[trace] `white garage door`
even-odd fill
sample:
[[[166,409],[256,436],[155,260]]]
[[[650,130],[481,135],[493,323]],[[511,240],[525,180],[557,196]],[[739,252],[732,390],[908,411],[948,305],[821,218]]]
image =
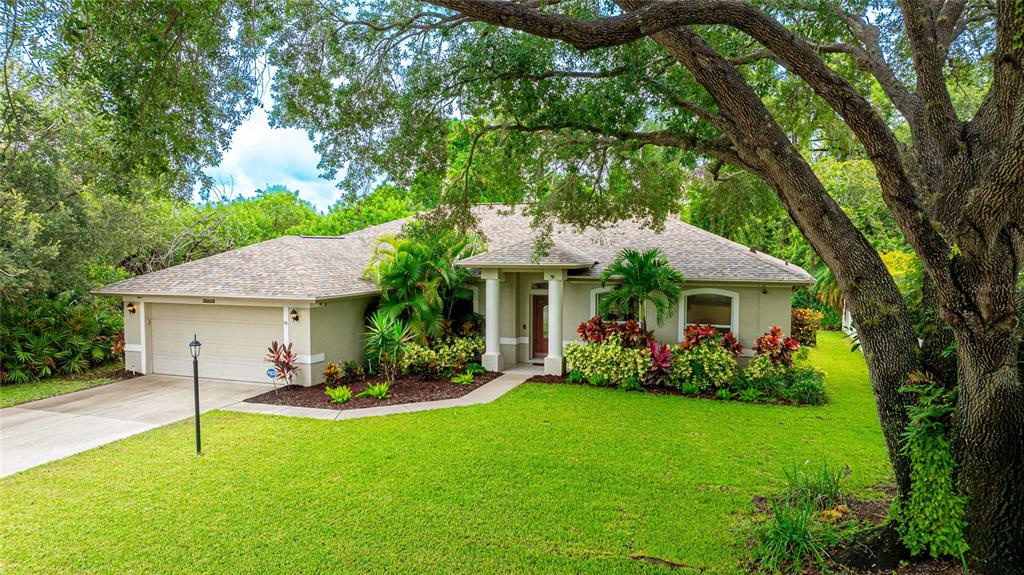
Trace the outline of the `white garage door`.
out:
[[[199,365],[200,377],[246,381],[267,382],[265,371],[270,366],[263,361],[268,346],[274,341],[283,341],[283,313],[281,307],[265,307],[165,304],[152,304],[147,306],[148,326],[152,348],[153,373],[192,376],[192,361],[188,346],[194,333],[202,344]]]

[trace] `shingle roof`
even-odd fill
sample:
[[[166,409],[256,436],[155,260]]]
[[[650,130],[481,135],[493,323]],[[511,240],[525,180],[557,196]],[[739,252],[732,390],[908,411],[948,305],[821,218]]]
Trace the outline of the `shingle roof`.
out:
[[[152,295],[226,297],[313,300],[376,292],[375,284],[360,277],[372,254],[375,240],[384,235],[398,233],[409,219],[401,219],[337,237],[286,236],[132,278],[103,287],[95,293],[114,295]],[[799,284],[814,283],[814,278],[801,268],[677,220],[669,220],[660,234],[632,221],[625,221],[605,230],[576,230],[568,226],[554,225],[552,251],[536,264],[573,268],[572,277],[594,277],[625,248],[644,249],[661,247],[667,260],[691,281],[712,281]],[[462,264],[473,267],[506,266],[525,266],[533,263],[535,230],[531,226],[531,218],[498,206],[480,205],[472,209],[487,237],[488,252],[463,260]]]
[[[486,252],[463,259],[457,264],[465,267],[526,266],[556,267],[565,268],[582,268],[589,267],[598,263],[595,258],[583,255],[561,242],[556,241],[547,249],[547,253],[539,258],[536,257],[535,242],[532,238],[511,245],[495,247]]]

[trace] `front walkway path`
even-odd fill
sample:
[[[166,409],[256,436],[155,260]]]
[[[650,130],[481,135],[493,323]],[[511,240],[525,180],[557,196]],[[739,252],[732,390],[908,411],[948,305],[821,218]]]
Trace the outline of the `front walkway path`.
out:
[[[314,418],[329,420],[342,420],[366,417],[397,414],[489,403],[510,391],[531,377],[543,373],[542,368],[530,365],[518,365],[507,370],[500,376],[460,398],[345,410],[339,410],[241,402],[222,408],[231,411]]]
[[[0,476],[4,476],[112,442],[169,423],[191,417],[194,411],[193,384],[191,378],[159,375],[148,375],[88,389],[0,409]],[[200,408],[203,412],[224,407],[265,392],[271,385],[206,379],[200,381]]]

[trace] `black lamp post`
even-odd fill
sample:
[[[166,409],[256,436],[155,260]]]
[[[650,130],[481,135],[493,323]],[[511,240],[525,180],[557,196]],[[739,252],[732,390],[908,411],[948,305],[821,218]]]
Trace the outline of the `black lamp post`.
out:
[[[199,391],[198,376],[198,359],[200,352],[201,344],[197,339],[195,333],[193,339],[189,346],[191,355],[193,359],[194,389],[195,421],[195,428],[196,450],[197,455],[201,454],[200,423]]]

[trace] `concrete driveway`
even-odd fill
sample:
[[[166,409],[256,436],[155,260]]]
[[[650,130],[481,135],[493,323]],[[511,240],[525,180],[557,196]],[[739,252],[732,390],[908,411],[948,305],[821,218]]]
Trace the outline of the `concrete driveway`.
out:
[[[39,400],[0,410],[0,476],[4,476],[112,442],[147,430],[193,416],[193,385],[191,378],[157,375],[148,375],[55,397]],[[200,411],[226,407],[268,390],[271,385],[205,379],[200,381]]]

